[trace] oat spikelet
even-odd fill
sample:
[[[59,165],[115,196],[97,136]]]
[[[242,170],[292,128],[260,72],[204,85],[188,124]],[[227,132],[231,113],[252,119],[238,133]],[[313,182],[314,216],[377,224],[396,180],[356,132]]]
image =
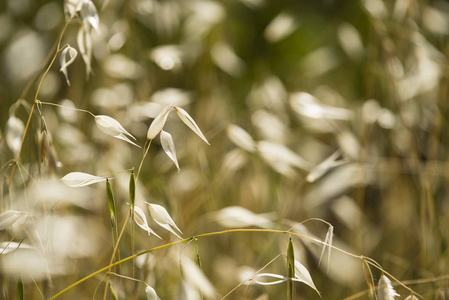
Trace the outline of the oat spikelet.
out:
[[[378,284],[378,296],[379,300],[394,300],[395,297],[399,296],[399,295],[394,289],[389,278],[382,274]]]

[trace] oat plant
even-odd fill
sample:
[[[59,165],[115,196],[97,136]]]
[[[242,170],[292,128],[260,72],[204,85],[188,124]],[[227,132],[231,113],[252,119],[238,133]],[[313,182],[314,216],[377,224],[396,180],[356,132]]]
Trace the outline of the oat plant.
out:
[[[449,6],[443,2],[363,0],[353,2],[321,1],[218,1],[214,0],[162,1],[144,0],[120,1],[67,0],[63,2],[49,1],[8,1],[0,5],[0,181],[0,297],[6,299],[330,299],[445,299],[449,297],[448,244],[448,134],[447,126]]]

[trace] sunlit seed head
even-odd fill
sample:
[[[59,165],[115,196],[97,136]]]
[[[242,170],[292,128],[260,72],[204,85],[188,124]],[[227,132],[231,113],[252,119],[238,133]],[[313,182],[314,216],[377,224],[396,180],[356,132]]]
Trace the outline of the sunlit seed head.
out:
[[[19,151],[23,134],[25,129],[25,126],[22,121],[18,118],[14,116],[10,116],[7,122],[6,127],[5,133],[6,141],[8,146],[13,152],[15,154]]]

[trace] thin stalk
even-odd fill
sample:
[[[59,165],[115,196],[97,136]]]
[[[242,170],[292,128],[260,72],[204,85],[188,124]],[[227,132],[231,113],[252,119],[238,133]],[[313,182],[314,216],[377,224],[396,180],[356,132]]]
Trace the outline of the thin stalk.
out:
[[[419,296],[420,298],[424,298],[423,297],[415,292],[410,288],[408,287],[389,273],[382,268],[379,268],[378,263],[371,259],[370,259],[366,261],[368,262],[367,263],[375,267],[381,271],[386,275],[395,281],[401,286],[406,289],[410,292],[417,296]],[[371,262],[374,261],[375,263]]]
[[[134,168],[133,168],[130,175],[129,186],[129,202],[131,218],[129,219],[131,230],[131,253],[135,255],[134,242],[134,213],[135,199],[135,195],[136,183],[134,173]],[[133,261],[132,274],[134,277],[135,270],[135,266]]]
[[[226,298],[233,292],[238,288],[248,281],[249,280],[254,277],[254,275],[258,274],[262,271],[269,265],[272,263],[283,254],[281,253],[276,256],[276,257],[271,260],[261,268],[258,270],[250,277],[244,281],[241,282],[235,287],[220,299],[220,300],[224,300]]]
[[[129,209],[119,236],[116,243],[111,257],[110,264],[111,267],[108,272],[110,272],[113,265],[114,258],[118,248],[120,242],[128,222],[130,219],[130,211]],[[142,166],[151,145],[152,139],[149,142],[148,146],[142,158],[135,180],[135,182],[137,182],[140,172]],[[108,283],[109,283],[109,276],[107,276],[106,281],[103,300],[104,299],[105,300],[106,299]]]
[[[147,142],[149,142],[148,146],[144,154],[140,164],[139,167],[136,177],[135,181],[137,182],[138,180],[139,175],[144,161],[147,155],[151,145],[153,139],[151,139]]]
[[[71,285],[55,295],[50,299],[55,299],[57,298],[66,292],[87,280],[106,271],[109,273],[111,268],[133,259],[144,254],[159,250],[170,247],[171,246],[189,241],[189,239],[186,239],[157,247],[147,250],[140,252],[136,254],[120,260],[105,267],[87,276]]]
[[[38,100],[39,103],[45,105],[49,105],[58,107],[66,109],[70,109],[75,111],[84,112],[89,114],[94,117],[96,116],[91,112],[87,110],[72,107],[64,106],[59,104],[47,102],[43,102]]]
[[[439,281],[441,281],[449,279],[449,275],[441,275],[443,276],[439,276],[430,278],[426,278],[402,281],[403,284],[412,285],[435,283]],[[357,293],[348,297],[347,297],[342,300],[352,300],[357,299],[363,296],[369,292],[369,289]],[[392,282],[392,286],[396,286],[400,285],[400,284],[396,282]],[[412,295],[417,296],[417,295],[414,291]]]
[[[20,96],[20,99],[24,99],[32,85],[38,77],[42,69],[43,70],[44,69],[48,60],[49,62],[52,57],[52,54],[58,46],[57,40],[53,45],[50,51],[42,64],[39,68],[39,69],[27,83]]]
[[[146,284],[146,282],[142,280],[137,279],[123,275],[112,272],[110,272],[106,275],[113,275],[118,277],[121,278],[137,282],[144,283]]]
[[[19,159],[24,142],[31,120],[37,101],[38,96],[44,79],[52,67],[57,56],[61,50],[60,46],[61,46],[62,39],[67,28],[73,17],[70,17],[65,24],[61,32],[56,49],[56,51],[49,65],[46,70],[42,76],[37,88],[36,92],[27,122],[25,128],[21,142],[15,160],[17,162]],[[17,164],[15,163],[12,168],[12,169],[8,183],[8,187],[10,187],[12,180]]]
[[[335,250],[354,258],[362,260],[367,258],[367,257],[354,254],[311,237],[293,232],[271,229],[230,229],[228,230],[206,233],[194,236],[174,242],[163,245],[146,250],[140,252],[110,264],[96,271],[74,283],[53,296],[51,299],[55,299],[75,287],[93,277],[106,271],[110,272],[111,268],[145,254],[153,252],[180,244],[188,242],[195,239],[203,238],[238,232],[247,233],[252,233],[256,232],[265,233],[269,233],[286,234],[309,240],[322,245],[335,249]],[[373,259],[369,259],[368,263],[383,272],[408,290],[413,291],[407,287],[394,277],[381,268],[376,264],[372,263]],[[414,294],[421,298],[417,293],[413,292]],[[123,229],[121,233],[123,233]]]
[[[130,212],[128,209],[128,212],[124,222],[124,224],[119,235],[112,254],[109,267],[108,272],[111,272],[112,267],[117,266],[115,265],[118,265],[113,263],[116,252],[117,254],[118,247],[124,232],[128,221],[130,217]],[[109,280],[109,276],[107,276],[106,281],[104,295],[104,299],[106,299],[107,291]],[[123,260],[118,260],[121,261],[125,261]]]

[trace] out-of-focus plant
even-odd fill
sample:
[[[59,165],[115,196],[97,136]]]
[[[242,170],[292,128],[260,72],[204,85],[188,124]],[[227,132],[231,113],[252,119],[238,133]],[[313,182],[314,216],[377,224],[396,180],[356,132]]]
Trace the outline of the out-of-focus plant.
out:
[[[3,298],[58,298],[67,293],[68,297],[125,299],[304,298],[388,299],[445,298],[448,292],[448,246],[447,95],[448,4],[441,2],[362,0],[354,2],[325,1],[205,0],[165,1],[145,0],[117,1],[68,0],[35,2],[19,0],[0,3],[0,176],[0,288]]]

